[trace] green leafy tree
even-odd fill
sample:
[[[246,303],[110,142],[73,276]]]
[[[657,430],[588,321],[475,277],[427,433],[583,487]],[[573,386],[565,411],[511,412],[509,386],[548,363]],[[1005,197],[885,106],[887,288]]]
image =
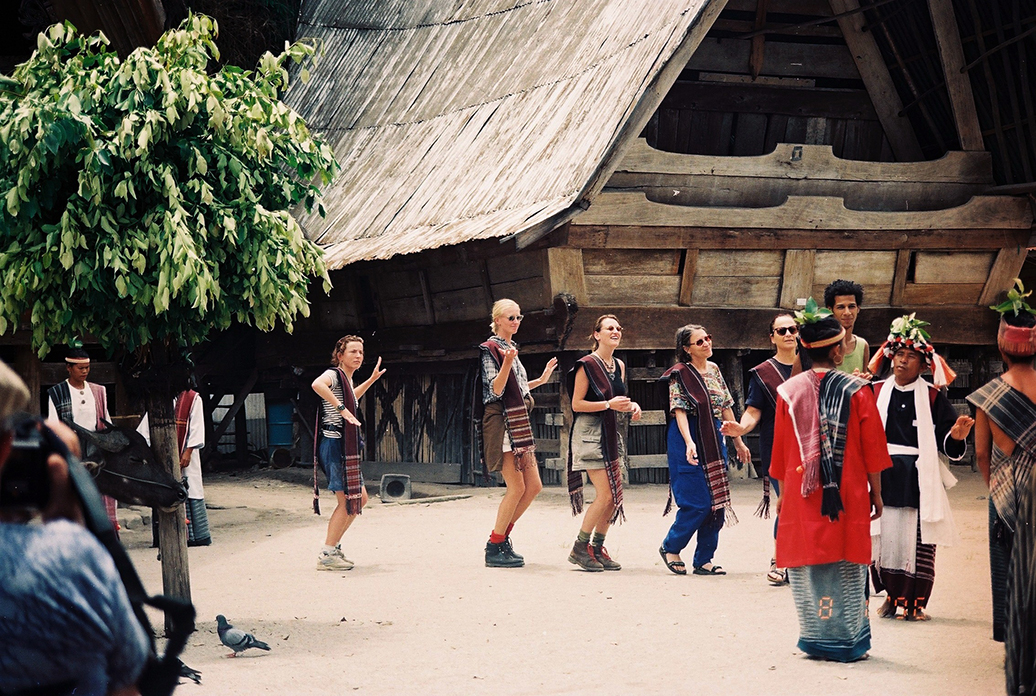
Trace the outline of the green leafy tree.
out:
[[[288,64],[312,59],[315,47],[297,42],[278,56],[263,54],[254,72],[227,65],[214,74],[208,71],[217,56],[215,21],[193,14],[177,29],[166,32],[153,48],[139,48],[122,61],[102,35],[83,37],[69,24],[53,26],[38,36],[38,50],[9,77],[0,79],[0,334],[13,332],[28,318],[32,345],[42,357],[52,346],[82,335],[91,336],[112,353],[135,354],[140,361],[161,366],[176,362],[183,351],[236,321],[270,331],[280,322],[289,332],[296,315],[308,315],[307,292],[310,278],[317,276],[330,288],[320,249],[305,238],[290,209],[319,206],[319,190],[339,169],[329,146],[310,133],[302,119],[278,98],[288,83]],[[147,392],[155,448],[176,470],[171,381]]]

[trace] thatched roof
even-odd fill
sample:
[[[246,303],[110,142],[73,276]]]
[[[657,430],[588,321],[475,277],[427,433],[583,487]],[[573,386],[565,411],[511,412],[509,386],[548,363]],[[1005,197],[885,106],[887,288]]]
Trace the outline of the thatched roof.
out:
[[[726,0],[468,0],[310,0],[304,4],[298,36],[318,38],[327,50],[308,84],[295,80],[286,98],[333,147],[344,171],[325,193],[326,220],[312,214],[301,219],[308,236],[326,248],[329,268],[473,240],[545,231],[575,212],[599,191],[628,141],[635,138]]]

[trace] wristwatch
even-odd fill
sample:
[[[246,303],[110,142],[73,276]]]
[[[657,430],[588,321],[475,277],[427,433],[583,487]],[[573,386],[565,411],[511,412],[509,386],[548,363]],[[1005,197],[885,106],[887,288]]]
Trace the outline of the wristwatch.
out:
[[[340,404],[336,406],[336,409],[341,412],[345,410],[345,408],[346,408],[344,404]]]
[[[610,410],[610,401],[607,400],[604,402],[606,407],[605,411],[606,410]]]

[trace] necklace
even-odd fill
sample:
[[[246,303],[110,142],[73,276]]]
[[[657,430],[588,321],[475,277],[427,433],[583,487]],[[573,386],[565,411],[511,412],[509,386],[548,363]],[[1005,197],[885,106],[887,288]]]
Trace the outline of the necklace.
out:
[[[606,370],[610,373],[614,373],[616,366],[614,357],[610,360],[605,360],[605,358],[598,353],[595,352],[598,358],[605,364]]]

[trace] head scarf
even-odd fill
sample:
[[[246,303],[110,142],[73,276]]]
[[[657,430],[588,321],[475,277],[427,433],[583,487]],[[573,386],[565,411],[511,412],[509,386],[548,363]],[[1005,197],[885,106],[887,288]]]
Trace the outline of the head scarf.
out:
[[[933,373],[933,384],[940,388],[953,382],[956,375],[943,358],[936,353],[929,334],[923,329],[930,324],[916,318],[914,313],[896,318],[892,323],[888,337],[875,353],[867,367],[872,374],[879,374],[886,360],[891,360],[895,353],[902,349],[911,349],[919,354]]]
[[[90,358],[88,353],[84,349],[77,347],[73,347],[69,349],[65,358],[65,362],[71,365],[78,364],[90,364]]]

